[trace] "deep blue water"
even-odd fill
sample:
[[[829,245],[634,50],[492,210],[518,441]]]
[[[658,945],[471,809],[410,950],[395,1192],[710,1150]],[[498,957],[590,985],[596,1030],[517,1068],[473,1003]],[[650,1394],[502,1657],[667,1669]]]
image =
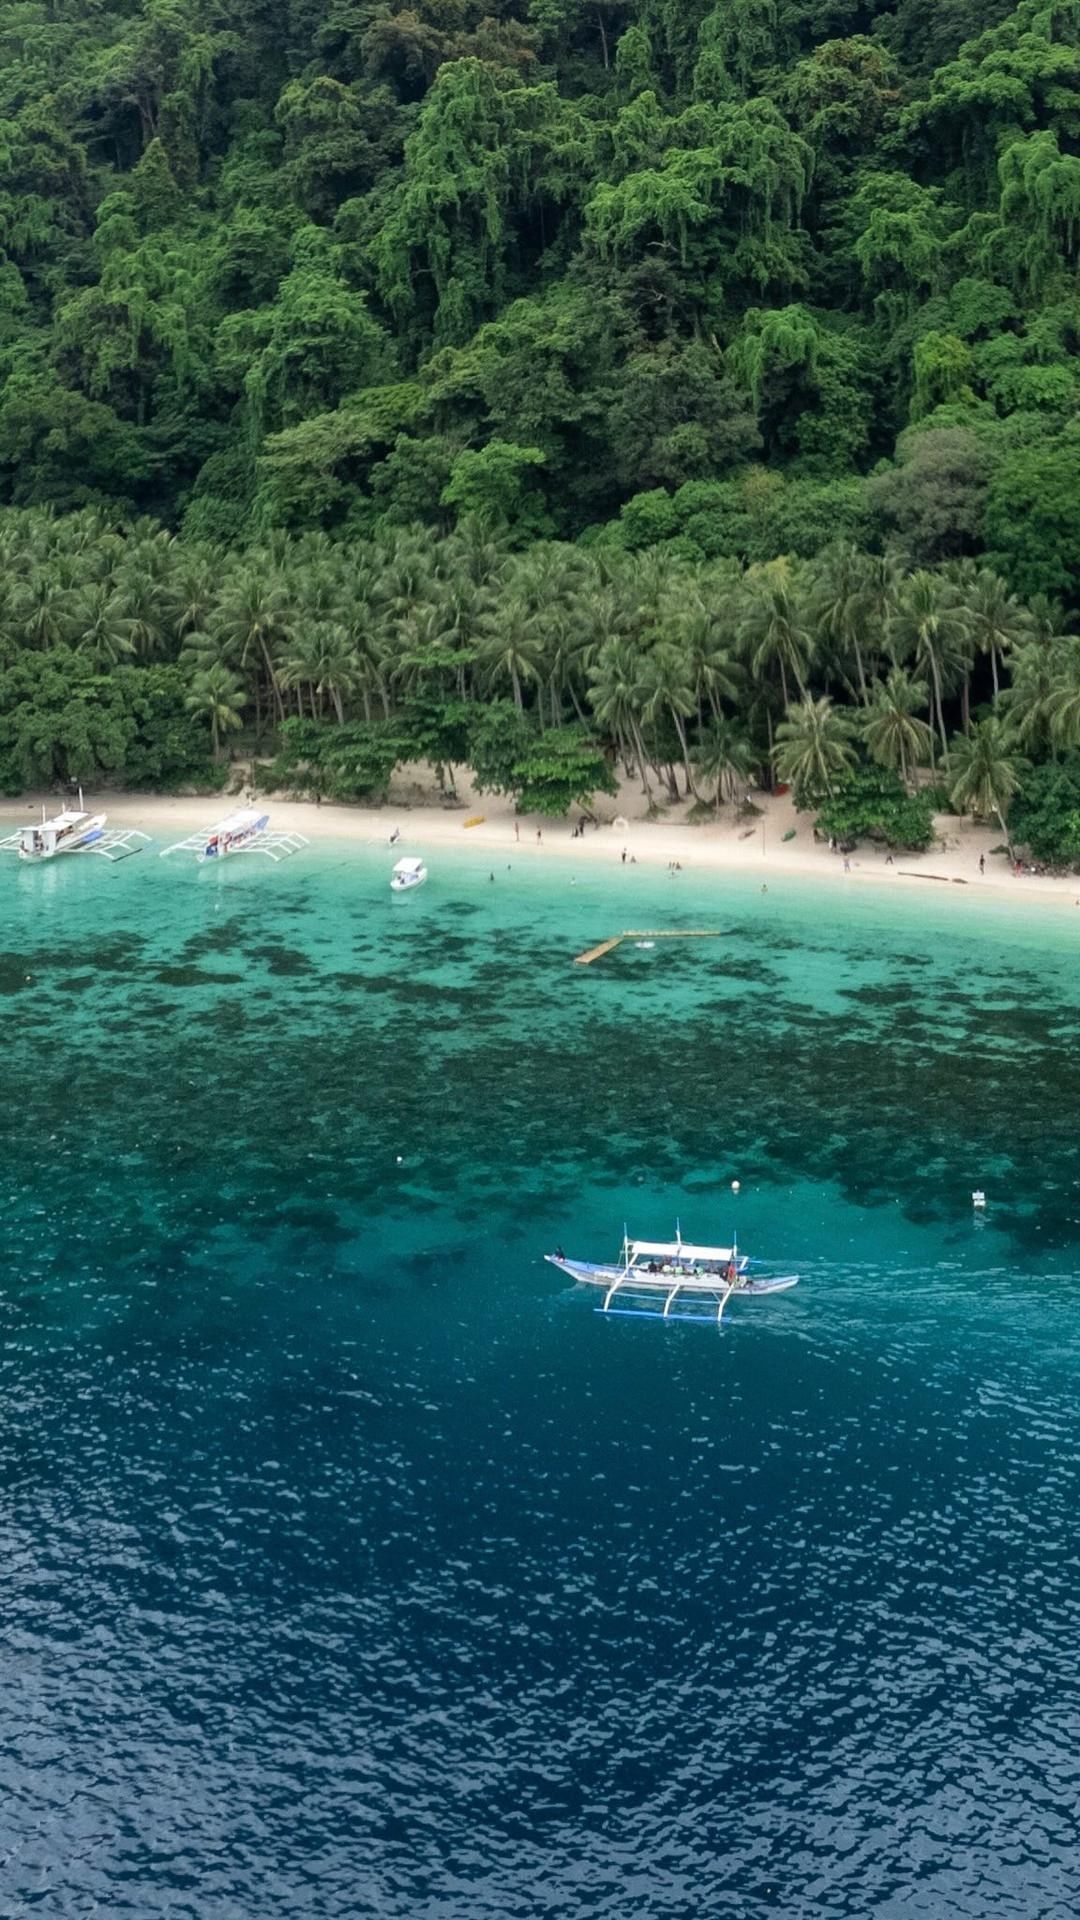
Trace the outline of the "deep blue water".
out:
[[[678,877],[508,857],[512,867],[436,852],[426,890],[391,903],[384,854],[339,847],[273,869],[254,859],[207,871],[142,859],[0,868],[0,999],[5,1019],[0,1294],[0,1913],[214,1920],[490,1920],[913,1915],[1045,1920],[1077,1913],[1080,1277],[1076,1147],[1080,917],[1055,908],[1018,925],[985,901]],[[552,1243],[604,1255],[623,1231],[664,1236],[677,1216],[693,1238],[728,1237],[805,1278],[790,1296],[731,1305],[722,1328],[601,1315],[539,1258]],[[725,939],[617,952],[586,971],[571,956],[624,925],[723,927]]]

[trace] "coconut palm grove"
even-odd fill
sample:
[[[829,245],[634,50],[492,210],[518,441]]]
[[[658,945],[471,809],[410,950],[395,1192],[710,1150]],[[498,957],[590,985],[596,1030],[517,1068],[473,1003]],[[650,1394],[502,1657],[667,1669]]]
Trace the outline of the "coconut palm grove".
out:
[[[829,833],[925,847],[943,806],[1001,823],[1003,843],[1062,866],[1080,859],[1080,292],[1080,5],[1070,0],[297,0],[30,0],[1,7],[3,180],[0,196],[0,786],[79,780],[162,787],[224,784],[232,752],[258,756],[265,785],[348,800],[379,798],[397,765],[427,759],[448,791],[459,767],[527,809],[555,815],[614,788],[620,762],[655,804],[737,805],[753,780],[787,780]]]

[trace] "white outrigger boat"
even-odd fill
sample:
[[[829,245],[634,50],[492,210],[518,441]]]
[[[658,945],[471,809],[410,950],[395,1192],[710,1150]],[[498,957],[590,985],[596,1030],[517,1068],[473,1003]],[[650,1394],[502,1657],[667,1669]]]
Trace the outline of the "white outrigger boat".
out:
[[[81,788],[78,808],[67,808],[48,818],[43,804],[40,823],[24,826],[0,841],[0,851],[15,851],[20,859],[33,861],[49,859],[65,853],[94,853],[114,861],[141,850],[135,843],[148,841],[148,836],[136,829],[107,829],[107,814],[92,813],[84,807]]]
[[[788,1290],[798,1284],[798,1274],[770,1276],[752,1274],[749,1259],[733,1244],[729,1247],[698,1245],[684,1242],[678,1229],[674,1242],[631,1241],[625,1232],[621,1256],[617,1262],[599,1263],[570,1259],[559,1249],[544,1258],[577,1282],[604,1288],[602,1311],[608,1312],[618,1296],[645,1298],[656,1304],[663,1297],[662,1318],[667,1319],[681,1295],[699,1305],[716,1303],[718,1324],[731,1295],[759,1297]]]
[[[415,889],[424,883],[428,876],[427,868],[422,859],[414,857],[407,857],[398,861],[394,867],[391,875],[390,884],[392,893],[400,893]]]
[[[308,845],[308,840],[300,833],[269,830],[269,813],[254,807],[236,809],[207,830],[194,833],[164,849],[161,858],[179,852],[195,853],[200,864],[240,853],[262,853],[276,862]]]

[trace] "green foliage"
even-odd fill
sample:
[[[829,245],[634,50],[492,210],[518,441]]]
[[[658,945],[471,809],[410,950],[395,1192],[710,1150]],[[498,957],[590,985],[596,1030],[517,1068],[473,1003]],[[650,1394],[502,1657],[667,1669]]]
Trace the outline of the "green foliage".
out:
[[[1021,593],[1029,595],[1040,592],[1064,595],[1071,603],[1080,599],[1080,436],[1073,432],[1050,441],[1023,447],[1003,459],[990,487],[986,511],[986,539],[996,565]]]
[[[1015,842],[1028,849],[1036,859],[1054,866],[1080,866],[1080,754],[1071,753],[1062,760],[1030,769],[1023,777],[1011,813],[1010,824]]]
[[[185,715],[186,677],[176,666],[121,667],[102,674],[89,661],[63,650],[43,656],[25,653],[0,671],[0,789],[8,793],[75,780],[88,784],[105,780],[139,787],[173,789],[182,784],[214,785],[206,739]]]
[[[1015,590],[1079,593],[1067,488],[1053,486],[1046,516],[1022,506],[1063,467],[1080,396],[1080,18],[1046,0],[905,0],[897,7],[843,0],[490,0],[315,0],[222,13],[195,0],[97,0],[5,10],[10,57],[0,114],[0,503],[152,515],[194,539],[241,547],[278,530],[370,535],[419,522],[441,535],[468,517],[521,547],[555,536],[640,549],[668,542],[687,560],[809,558],[838,537],[872,548],[894,538],[916,565],[990,553]]]
[[[820,808],[816,822],[818,834],[841,843],[868,839],[896,850],[915,852],[928,850],[934,838],[934,810],[932,796],[925,792],[909,797],[897,777],[885,769],[861,765],[838,779],[833,794]]]
[[[281,746],[281,777],[339,794],[380,793],[403,754],[432,757],[447,781],[473,747],[523,801],[544,805],[601,776],[590,728],[651,786],[734,793],[747,765],[817,744],[818,774],[838,779],[855,741],[910,782],[931,745],[940,766],[957,731],[997,765],[1010,756],[970,721],[984,703],[1041,755],[1080,739],[1080,659],[1068,622],[1080,608],[1080,158],[1080,20],[1074,0],[872,0],[416,0],[315,0],[217,10],[196,0],[6,6],[0,134],[0,674],[23,674],[0,703],[5,778],[49,777],[58,766],[164,782],[210,766],[242,732]],[[478,733],[476,708],[502,701],[516,715]]]
[[[287,719],[281,726],[281,749],[270,766],[260,772],[260,782],[266,789],[280,789],[346,802],[381,802],[386,796],[393,771],[405,756],[404,742],[385,725],[359,723],[333,729],[300,717]]]
[[[466,449],[452,461],[449,480],[441,496],[441,504],[456,509],[460,517],[473,516],[486,531],[513,536],[518,542],[541,537],[552,531],[539,491],[528,484],[531,470],[544,466],[545,456],[540,448],[520,447],[493,438],[483,450]]]
[[[613,794],[618,790],[611,769],[598,743],[578,727],[565,727],[541,731],[511,702],[498,701],[488,704],[475,720],[470,743],[470,761],[479,791],[493,791],[513,796],[520,811],[563,817],[575,803],[588,807],[597,793]]]

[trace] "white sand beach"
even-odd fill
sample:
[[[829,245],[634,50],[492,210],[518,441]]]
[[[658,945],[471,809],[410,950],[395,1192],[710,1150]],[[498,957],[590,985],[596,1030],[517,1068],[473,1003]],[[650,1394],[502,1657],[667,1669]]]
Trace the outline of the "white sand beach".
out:
[[[494,795],[476,795],[465,778],[459,779],[456,803],[441,802],[430,770],[420,766],[404,769],[384,807],[369,808],[259,796],[276,827],[298,831],[312,839],[384,845],[397,827],[403,853],[453,845],[494,852],[515,848],[515,857],[622,863],[665,869],[677,861],[683,871],[736,871],[760,877],[764,886],[790,876],[847,886],[932,887],[940,893],[983,893],[1024,906],[1034,901],[1080,906],[1080,875],[1015,875],[1001,847],[1001,830],[940,815],[937,842],[927,854],[897,853],[890,862],[885,851],[860,845],[847,859],[813,837],[813,816],[797,813],[789,795],[751,794],[761,816],[748,821],[726,806],[715,818],[689,822],[687,802],[646,819],[646,801],[637,782],[624,782],[617,799],[602,797],[597,806],[598,827],[587,822],[580,838],[572,833],[580,814],[561,821],[515,814],[511,802]],[[228,796],[179,797],[95,790],[85,801],[107,812],[111,825],[139,827],[161,844],[208,825],[243,801],[236,787]],[[0,806],[0,818],[12,827],[60,804],[56,793],[28,795]]]

